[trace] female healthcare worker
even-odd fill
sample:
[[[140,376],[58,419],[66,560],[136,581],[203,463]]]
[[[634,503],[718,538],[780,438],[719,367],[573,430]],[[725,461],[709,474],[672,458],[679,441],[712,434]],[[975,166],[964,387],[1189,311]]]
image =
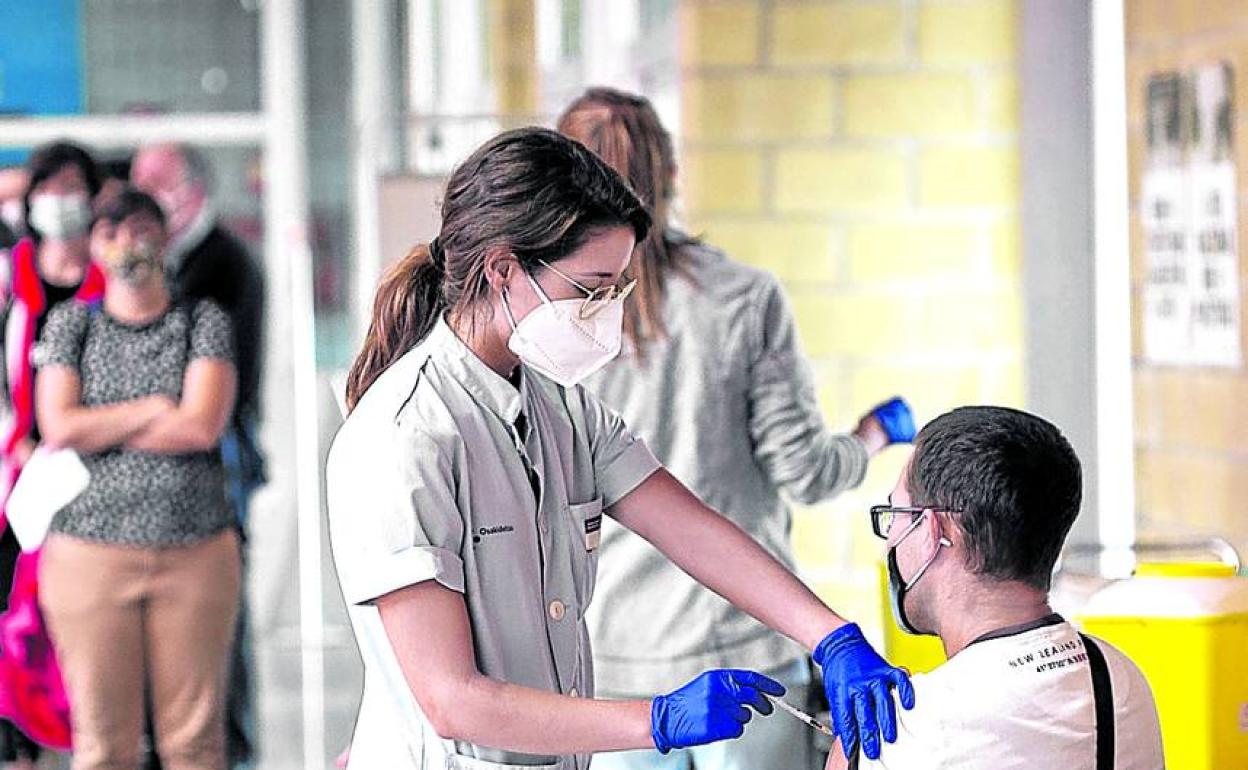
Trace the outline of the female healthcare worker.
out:
[[[392,270],[377,293],[373,322],[347,383],[350,413],[329,454],[327,486],[332,545],[338,573],[365,665],[365,685],[348,768],[586,768],[591,752],[653,747],[663,751],[739,736],[752,708],[764,714],[783,687],[757,673],[732,670],[708,671],[676,691],[645,701],[592,700],[593,678],[584,613],[592,597],[602,516],[604,512],[650,541],[683,569],[751,614],[816,652],[841,736],[878,749],[878,731],[895,738],[894,685],[907,708],[914,698],[906,673],[885,663],[861,636],[734,524],[705,506],[668,474],[622,423],[576,383],[619,352],[627,284],[620,283],[636,241],[645,237],[650,218],[622,179],[585,147],[548,130],[529,128],[502,133],[477,150],[452,174],[445,192],[440,233],[428,247],[418,247]]]
[[[894,399],[864,415],[851,435],[835,432],[824,423],[806,361],[799,348],[794,320],[779,282],[769,274],[744,265],[670,224],[670,208],[675,196],[676,163],[671,139],[647,99],[610,88],[591,88],[569,105],[559,121],[558,130],[592,149],[624,177],[649,208],[653,228],[636,250],[630,271],[639,282],[625,313],[626,343],[620,357],[585,382],[586,387],[620,415],[683,484],[788,565],[794,564],[790,534],[793,519],[785,497],[810,505],[861,483],[870,456],[891,442],[913,438],[913,419],[904,403]],[[664,691],[705,669],[731,665],[755,668],[783,683],[794,703],[806,701],[811,691],[807,652],[697,583],[639,536],[609,522],[603,530],[597,600],[589,618],[599,696],[642,699]],[[795,719],[770,719],[752,727],[742,739],[659,756],[654,750],[614,754],[595,763],[596,770],[787,770],[814,766],[814,732]]]

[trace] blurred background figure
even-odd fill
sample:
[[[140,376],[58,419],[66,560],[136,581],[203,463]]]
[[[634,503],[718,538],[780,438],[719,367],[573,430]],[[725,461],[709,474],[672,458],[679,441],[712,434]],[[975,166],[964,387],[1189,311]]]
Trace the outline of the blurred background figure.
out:
[[[224,726],[225,672],[238,604],[241,574],[237,518],[228,500],[219,443],[232,411],[236,387],[232,332],[227,314],[211,300],[175,300],[165,285],[162,255],[167,238],[164,214],[152,197],[127,189],[105,205],[91,233],[91,252],[109,273],[103,303],[69,302],[53,311],[38,350],[40,377],[35,398],[47,445],[76,449],[91,475],[85,491],[55,516],[40,564],[41,599],[72,705],[73,769],[138,767],[145,701],[150,698],[158,755],[169,770],[222,770],[226,767]]]
[[[219,224],[211,198],[212,178],[207,161],[197,149],[181,145],[155,145],[139,149],[129,169],[134,184],[157,200],[166,214],[171,239],[164,258],[169,286],[176,300],[210,299],[228,313],[233,326],[238,375],[238,394],[235,408],[221,442],[229,497],[245,539],[252,493],[265,482],[264,460],[257,439],[264,331],[265,285],[263,273],[241,241]],[[227,744],[232,767],[251,763],[254,754],[255,728],[252,655],[245,592],[230,664],[227,718]]]
[[[86,301],[99,300],[103,289],[104,275],[89,262],[89,233],[93,198],[100,190],[99,172],[92,156],[78,144],[58,142],[37,148],[24,170],[8,178],[27,180],[21,199],[25,234],[5,260],[1,293],[3,305],[4,396],[6,400],[0,432],[0,505],[5,502],[23,466],[42,439],[34,408],[35,371],[31,355],[52,310],[77,295]],[[0,620],[0,627],[8,627],[10,590],[16,575],[35,571],[38,560],[32,555],[22,554],[10,527],[6,526],[0,538],[0,604],[7,612]],[[0,759],[21,768],[39,758],[38,746],[7,720],[0,723]],[[11,665],[30,677],[53,676],[47,670],[31,670],[18,650],[5,650],[6,668]],[[16,698],[5,699],[17,723],[28,723],[28,706]],[[37,638],[38,629],[29,632]]]
[[[634,252],[630,269],[637,287],[625,310],[626,343],[620,356],[586,383],[640,435],[678,479],[792,567],[791,513],[783,495],[809,505],[861,484],[869,458],[894,440],[909,441],[914,425],[903,406],[905,426],[890,434],[874,414],[863,415],[853,433],[837,433],[827,426],[819,410],[808,365],[798,345],[793,317],[778,281],[768,273],[741,264],[678,228],[669,214],[676,195],[676,164],[671,138],[646,98],[612,89],[594,87],[571,104],[558,122],[559,131],[588,145],[631,183],[656,223]],[[596,680],[604,697],[652,698],[708,668],[739,666],[763,671],[788,687],[788,700],[803,703],[814,695],[805,651],[692,580],[641,538],[608,520],[604,525],[595,604],[591,608]],[[813,765],[812,731],[795,719],[762,719],[737,740],[663,755],[654,750],[596,757],[594,767],[621,768],[791,769]]]
[[[22,198],[29,184],[29,175],[24,167],[0,168],[0,250],[6,250],[14,244],[23,228],[22,215]]]

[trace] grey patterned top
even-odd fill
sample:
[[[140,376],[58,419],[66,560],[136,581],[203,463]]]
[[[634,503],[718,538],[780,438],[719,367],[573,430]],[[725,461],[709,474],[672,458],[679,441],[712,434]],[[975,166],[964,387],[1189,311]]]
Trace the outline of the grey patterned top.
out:
[[[646,443],[670,471],[705,502],[741,527],[788,567],[794,565],[790,535],[792,516],[785,498],[806,504],[826,499],[863,481],[868,454],[859,439],[828,427],[821,415],[809,366],[800,349],[794,319],[778,280],[765,272],[736,263],[717,250],[697,243],[688,246],[688,275],[670,278],[663,310],[668,336],[646,348],[644,361],[628,350],[585,384]],[[608,519],[603,528],[597,597],[590,613],[598,693],[607,697],[645,697],[670,690],[708,668],[739,667],[777,673],[805,655],[801,647],[761,624],[688,576],[643,539]]]
[[[91,476],[87,490],[55,516],[50,531],[99,542],[148,547],[183,546],[216,534],[233,524],[233,515],[227,502],[222,464],[219,450],[173,455],[149,453],[119,447],[81,457]],[[76,370],[82,379],[82,405],[95,407],[155,394],[164,394],[179,401],[186,367],[195,358],[214,358],[233,362],[231,329],[228,316],[218,305],[206,300],[191,306],[175,306],[157,320],[138,326],[125,324],[78,301],[64,303],[53,310],[34,356],[37,367],[62,366]]]

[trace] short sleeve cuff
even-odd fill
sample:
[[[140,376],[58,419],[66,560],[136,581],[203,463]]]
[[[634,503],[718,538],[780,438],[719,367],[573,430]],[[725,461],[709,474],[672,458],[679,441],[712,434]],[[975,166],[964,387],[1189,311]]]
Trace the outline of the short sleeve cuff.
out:
[[[642,440],[638,438],[633,441],[611,464],[599,471],[598,483],[604,507],[610,507],[629,494],[654,473],[662,467],[660,463]]]
[[[464,592],[464,566],[459,556],[449,550],[433,547],[411,547],[390,555],[386,558],[357,566],[357,575],[340,575],[345,601],[350,605],[367,604],[380,597],[405,587],[429,580],[434,580],[449,589],[460,593]]]
[[[31,361],[33,370],[41,370],[58,367],[69,369],[76,373],[81,373],[78,360],[41,347],[37,344],[32,350]]]

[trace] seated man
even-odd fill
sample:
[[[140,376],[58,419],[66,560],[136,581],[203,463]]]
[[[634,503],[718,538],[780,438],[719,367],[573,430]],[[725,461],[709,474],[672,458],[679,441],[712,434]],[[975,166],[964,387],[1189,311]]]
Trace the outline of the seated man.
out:
[[[939,417],[919,432],[912,455],[886,505],[871,509],[875,534],[886,539],[895,621],[910,633],[938,635],[950,660],[929,674],[913,676],[916,706],[910,712],[899,708],[897,742],[883,744],[879,761],[862,760],[860,767],[892,770],[961,769],[1159,770],[1164,767],[1159,723],[1149,685],[1137,667],[1120,652],[1101,640],[1089,643],[1048,605],[1048,591],[1053,567],[1081,505],[1081,468],[1076,454],[1057,428],[1036,416],[1005,408],[968,406]],[[1098,757],[1098,721],[1113,729],[1113,749]],[[828,768],[843,768],[847,764],[838,746],[829,759]],[[1108,689],[1098,672],[1107,672]]]

